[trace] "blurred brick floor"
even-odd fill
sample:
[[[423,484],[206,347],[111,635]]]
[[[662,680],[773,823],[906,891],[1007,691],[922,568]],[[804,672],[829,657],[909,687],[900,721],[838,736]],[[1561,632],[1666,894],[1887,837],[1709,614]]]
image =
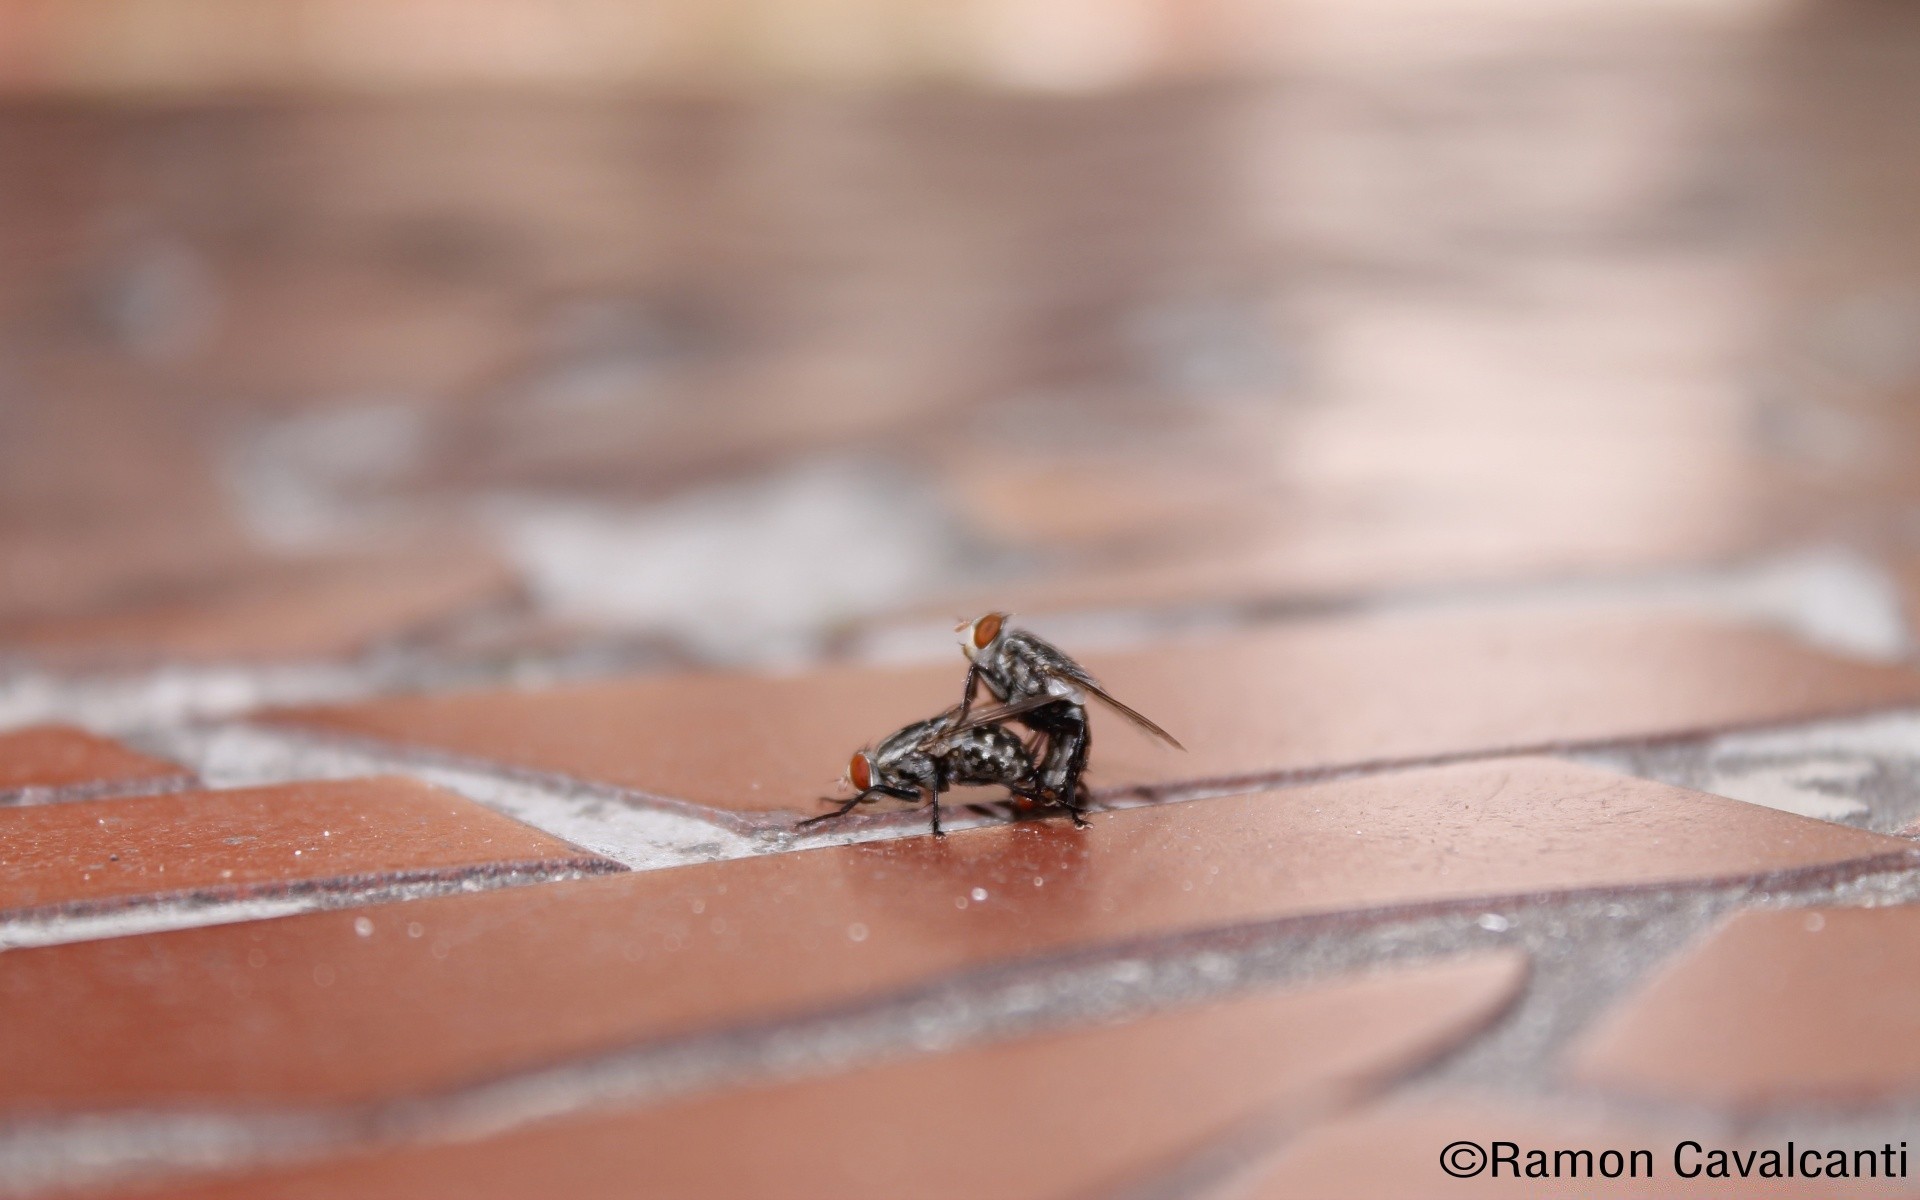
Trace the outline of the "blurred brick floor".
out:
[[[1905,1144],[1920,1110],[1920,662],[1919,220],[1920,19],[1893,5],[1568,7],[1546,18],[1481,4],[1379,35],[1328,22],[1260,75],[1057,96],[900,87],[651,99],[500,94],[107,104],[15,98],[0,113],[0,1191],[183,1196],[937,1196],[1914,1195],[1916,1180],[1680,1180],[1673,1147],[1871,1151]],[[798,830],[856,747],[958,698],[952,616],[1012,607],[1186,742],[1182,755],[1097,715],[1092,828],[956,807],[941,841],[909,810]],[[1440,1150],[1459,1139],[1552,1149],[1651,1149],[1653,1180],[1449,1180]]]

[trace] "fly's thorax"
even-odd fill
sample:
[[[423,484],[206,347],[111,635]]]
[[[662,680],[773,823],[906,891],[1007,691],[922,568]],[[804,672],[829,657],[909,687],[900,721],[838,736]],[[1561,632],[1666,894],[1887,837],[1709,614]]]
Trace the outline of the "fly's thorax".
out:
[[[874,757],[883,762],[896,761],[916,750],[942,722],[937,718],[913,723],[884,738],[874,752]]]

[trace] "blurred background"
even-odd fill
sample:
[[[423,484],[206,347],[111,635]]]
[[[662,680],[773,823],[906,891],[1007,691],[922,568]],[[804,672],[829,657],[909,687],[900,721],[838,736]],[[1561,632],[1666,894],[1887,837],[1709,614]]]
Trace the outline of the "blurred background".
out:
[[[981,608],[1203,621],[1421,604],[1644,601],[1742,608],[1801,622],[1869,653],[1906,654],[1908,595],[1920,582],[1920,204],[1920,6],[1889,0],[0,0],[0,659],[18,671],[122,671],[189,663],[431,660],[483,675],[869,657]]]

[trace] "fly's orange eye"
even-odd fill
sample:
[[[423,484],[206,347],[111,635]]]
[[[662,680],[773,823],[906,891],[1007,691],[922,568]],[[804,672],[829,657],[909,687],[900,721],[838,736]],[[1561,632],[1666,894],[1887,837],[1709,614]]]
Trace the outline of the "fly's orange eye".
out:
[[[870,789],[872,785],[872,778],[869,757],[863,752],[853,754],[849,766],[849,778],[854,787],[863,792]]]
[[[972,638],[975,649],[985,649],[996,639],[1001,629],[1005,614],[993,613],[982,617],[974,623]]]

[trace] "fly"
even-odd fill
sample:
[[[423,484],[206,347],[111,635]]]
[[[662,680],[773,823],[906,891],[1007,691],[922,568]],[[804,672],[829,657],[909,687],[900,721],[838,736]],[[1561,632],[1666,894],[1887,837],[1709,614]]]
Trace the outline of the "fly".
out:
[[[847,801],[823,796],[822,801],[840,804],[836,810],[798,822],[801,828],[845,815],[857,806],[886,797],[929,804],[933,834],[942,837],[940,795],[955,785],[993,785],[1005,788],[1011,796],[1044,803],[1059,802],[1043,785],[1031,750],[1020,737],[1000,724],[976,724],[960,729],[961,711],[956,706],[935,717],[910,724],[883,739],[875,749],[856,752],[850,760],[846,777],[857,793]],[[1081,812],[1069,805],[1077,825],[1087,824]]]
[[[1031,633],[1009,627],[1007,613],[993,612],[958,627],[969,664],[962,699],[954,720],[955,728],[998,727],[1007,720],[1017,720],[1045,738],[1045,756],[1037,768],[1042,791],[1077,815],[1083,810],[1079,796],[1091,748],[1085,698],[1091,695],[1174,748],[1185,748],[1161,726],[1110,695],[1084,667],[1052,644]],[[973,711],[979,687],[983,683],[1000,705]]]

